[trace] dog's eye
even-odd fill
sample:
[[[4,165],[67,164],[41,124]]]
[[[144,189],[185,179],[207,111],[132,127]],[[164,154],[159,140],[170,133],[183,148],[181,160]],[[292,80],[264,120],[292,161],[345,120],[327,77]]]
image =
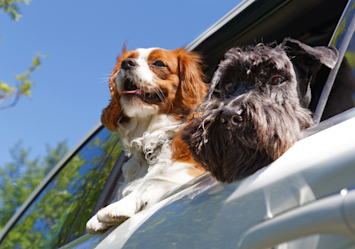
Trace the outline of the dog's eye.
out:
[[[153,64],[154,66],[163,68],[167,68],[167,66],[161,61],[155,61]]]
[[[234,82],[231,81],[227,82],[224,86],[224,90],[227,92],[231,92],[229,91],[233,90],[233,83]]]
[[[284,81],[283,77],[279,76],[276,76],[272,78],[271,83],[273,85],[279,85],[283,83]]]

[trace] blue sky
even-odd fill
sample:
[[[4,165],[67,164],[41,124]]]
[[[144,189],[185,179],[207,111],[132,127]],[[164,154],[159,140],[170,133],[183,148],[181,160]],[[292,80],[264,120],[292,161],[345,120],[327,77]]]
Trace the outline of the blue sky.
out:
[[[227,13],[241,1],[228,0],[148,1],[144,0],[138,1],[132,0],[128,1],[110,0],[99,1],[87,0],[63,1],[34,0],[28,5],[20,5],[23,16],[18,22],[12,21],[8,14],[0,13],[0,35],[2,39],[0,43],[0,80],[11,84],[15,83],[14,75],[25,72],[36,52],[51,55],[42,61],[41,67],[31,75],[31,80],[37,85],[33,89],[31,98],[23,97],[15,107],[0,111],[0,165],[10,161],[9,149],[18,141],[22,139],[24,147],[32,149],[31,157],[46,155],[45,143],[55,146],[59,142],[65,140],[71,149],[99,120],[102,109],[107,106],[109,98],[108,83],[107,79],[115,63],[116,56],[120,51],[124,42],[128,39],[128,48],[160,47],[170,49],[186,46]]]

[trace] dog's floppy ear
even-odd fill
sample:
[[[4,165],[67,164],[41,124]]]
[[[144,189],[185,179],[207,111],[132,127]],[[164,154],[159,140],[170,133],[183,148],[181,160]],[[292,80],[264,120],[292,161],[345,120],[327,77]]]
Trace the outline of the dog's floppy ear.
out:
[[[112,131],[116,131],[118,127],[118,123],[120,119],[121,119],[123,114],[122,115],[121,107],[119,101],[121,96],[119,95],[115,81],[116,81],[116,77],[118,72],[121,67],[122,62],[129,52],[126,49],[125,43],[122,50],[122,54],[121,56],[117,56],[117,60],[116,65],[111,74],[109,80],[109,86],[111,98],[109,105],[103,110],[101,117],[101,121],[104,126],[109,130]]]
[[[333,46],[326,47],[324,46],[311,47],[297,40],[290,38],[285,38],[283,41],[282,46],[285,50],[287,54],[292,60],[296,60],[304,66],[324,65],[331,69],[334,68],[339,56],[337,49]]]
[[[298,90],[300,101],[300,103],[303,107],[308,108],[310,104],[312,96],[312,92],[313,84],[318,73],[320,69],[324,66],[330,69],[334,68],[339,56],[337,49],[333,46],[328,47],[324,46],[311,47],[297,40],[290,38],[285,38],[280,46],[283,48],[287,55],[290,59],[294,66],[297,73],[298,79]]]
[[[179,97],[181,100],[183,105],[189,109],[193,110],[202,102],[204,97],[205,97],[208,85],[204,83],[203,78],[202,67],[202,61],[197,53],[193,52],[187,52],[184,48],[180,48],[175,50],[178,54],[178,68],[179,72],[180,84],[178,92]]]

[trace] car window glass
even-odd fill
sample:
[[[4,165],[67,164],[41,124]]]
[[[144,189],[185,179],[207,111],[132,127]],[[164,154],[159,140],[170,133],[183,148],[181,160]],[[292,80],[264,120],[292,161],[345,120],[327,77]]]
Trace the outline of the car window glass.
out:
[[[112,162],[121,151],[121,146],[116,146],[119,142],[119,137],[115,134],[103,128],[85,144],[66,164],[63,168],[48,184],[15,224],[4,239],[0,246],[1,249],[10,248],[56,248],[80,236],[84,233],[85,225],[91,214],[92,209],[95,204],[95,198],[97,198],[114,164]]]
[[[314,249],[333,249],[337,248],[346,249],[354,249],[355,247],[355,242],[347,238],[335,235],[327,234],[315,234],[317,235],[312,235],[305,237],[300,238],[295,240],[286,242],[278,245],[267,248],[268,249],[297,249],[301,248]]]
[[[118,140],[118,135],[115,133],[111,133],[110,137],[115,137],[110,141],[106,141],[107,145],[104,145],[107,154],[103,165],[100,169],[101,172],[93,172],[94,180],[90,180],[86,186],[83,195],[86,199],[82,201],[82,205],[78,205],[76,209],[71,212],[66,221],[57,239],[58,245],[62,245],[72,241],[76,239],[82,235],[86,228],[86,224],[90,217],[91,217],[92,211],[96,203],[96,201],[99,197],[104,186],[113,168],[123,149],[122,144]]]

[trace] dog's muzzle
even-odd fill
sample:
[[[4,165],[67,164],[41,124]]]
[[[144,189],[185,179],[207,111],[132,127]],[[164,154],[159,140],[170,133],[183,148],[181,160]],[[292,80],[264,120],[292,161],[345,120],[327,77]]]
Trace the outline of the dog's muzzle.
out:
[[[236,129],[241,128],[245,121],[245,112],[242,107],[237,109],[228,109],[224,111],[223,112],[220,117],[220,121],[226,129],[230,130],[231,129]]]
[[[121,69],[125,70],[129,70],[130,69],[138,66],[137,62],[135,62],[137,61],[131,58],[126,58],[128,59],[123,60],[121,64]]]

